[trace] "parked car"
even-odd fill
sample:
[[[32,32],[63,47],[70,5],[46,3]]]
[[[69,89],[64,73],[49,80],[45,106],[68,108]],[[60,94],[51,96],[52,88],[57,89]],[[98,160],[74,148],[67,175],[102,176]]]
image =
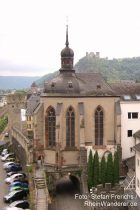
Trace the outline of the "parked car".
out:
[[[22,170],[22,166],[18,165],[11,165],[13,166],[8,166],[10,167],[6,168],[6,171],[7,173],[13,171],[21,171]]]
[[[5,195],[3,199],[5,203],[10,203],[14,201],[20,200],[27,197],[27,192],[23,190],[19,190],[17,191],[13,191],[6,195]]]
[[[15,181],[17,182],[12,182],[9,186],[9,188],[16,186],[27,187],[28,187],[28,184],[20,181]]]
[[[15,162],[15,158],[14,157],[10,157],[6,159],[5,162]]]
[[[20,180],[19,179],[20,182],[28,184],[28,182],[29,184],[28,179],[24,178],[26,179]],[[13,183],[17,182],[17,180],[14,180]]]
[[[2,161],[5,161],[9,158],[14,157],[14,153],[9,153],[7,154],[2,157],[1,158]]]
[[[8,206],[11,207],[19,207],[23,209],[25,209],[29,208],[29,202],[26,200],[18,200],[20,201],[15,201]]]
[[[18,173],[23,174],[25,178],[27,177],[25,173],[21,171],[12,171],[7,173],[7,177],[9,177],[13,175],[13,174],[17,174]]]
[[[8,155],[8,149],[6,148],[2,150],[1,155],[2,157],[6,155],[7,153]]]
[[[29,193],[29,189],[28,186],[24,187],[20,186],[12,186],[14,187],[10,187],[9,192],[20,190],[23,190],[27,192],[28,193]]]
[[[7,184],[10,184],[14,181],[24,180],[24,178],[25,178],[23,174],[17,173],[19,174],[14,174],[10,177],[6,178],[5,181]]]
[[[22,166],[18,163],[12,162],[14,163],[11,163],[5,166],[4,170],[5,168],[5,170],[13,166],[21,167]]]
[[[24,209],[16,207],[12,207],[6,206],[8,207],[4,207],[3,210],[22,210]],[[28,210],[30,209],[25,209]]]
[[[12,161],[10,162],[8,162],[4,163],[3,168],[5,169],[12,165],[21,165],[18,163],[16,163]]]
[[[9,133],[7,131],[4,136],[7,137],[9,137]]]

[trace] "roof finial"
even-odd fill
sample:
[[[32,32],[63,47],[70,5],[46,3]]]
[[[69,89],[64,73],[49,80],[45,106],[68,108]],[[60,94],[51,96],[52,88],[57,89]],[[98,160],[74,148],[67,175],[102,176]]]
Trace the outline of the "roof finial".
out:
[[[66,31],[66,47],[70,46],[69,45],[68,36],[68,18],[67,16],[67,20]]]

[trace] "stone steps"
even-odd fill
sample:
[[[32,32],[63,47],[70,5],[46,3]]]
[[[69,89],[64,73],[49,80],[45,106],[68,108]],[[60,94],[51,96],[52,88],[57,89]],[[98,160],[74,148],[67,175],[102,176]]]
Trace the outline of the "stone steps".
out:
[[[35,185],[37,189],[46,189],[46,183],[44,178],[35,178],[34,181],[35,181]]]

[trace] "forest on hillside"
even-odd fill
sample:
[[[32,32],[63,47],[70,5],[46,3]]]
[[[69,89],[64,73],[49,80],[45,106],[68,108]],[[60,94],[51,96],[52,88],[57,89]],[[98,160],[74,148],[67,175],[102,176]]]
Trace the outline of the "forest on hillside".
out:
[[[134,80],[138,82],[140,82],[140,57],[127,58],[117,59],[113,59],[101,58],[94,56],[86,56],[82,58],[76,63],[74,69],[75,67],[76,72],[85,72],[83,73],[90,72],[99,72],[109,81],[128,80]],[[39,79],[37,82],[39,85],[44,83],[44,81],[48,81],[52,79],[57,76],[59,72],[57,70],[56,72],[49,74],[46,75]]]
[[[103,76],[107,78],[107,80],[111,81],[118,80],[133,80],[140,81],[140,57],[128,58],[118,59],[114,59],[110,60],[106,58],[99,58],[87,56],[86,56],[82,58],[76,63],[75,68],[77,71],[78,72],[99,72],[103,74]]]

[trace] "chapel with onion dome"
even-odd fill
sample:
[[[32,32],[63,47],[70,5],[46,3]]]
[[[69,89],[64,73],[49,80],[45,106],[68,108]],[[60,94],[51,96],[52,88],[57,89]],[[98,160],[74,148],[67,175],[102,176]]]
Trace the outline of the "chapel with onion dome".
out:
[[[107,152],[114,152],[120,144],[120,113],[118,107],[119,96],[116,95],[109,84],[105,80],[100,73],[80,73],[75,71],[74,66],[74,51],[69,47],[68,26],[66,28],[66,41],[64,49],[61,52],[61,67],[59,70],[59,74],[49,82],[45,82],[44,86],[44,90],[40,98],[40,103],[34,113],[34,143],[36,156],[43,155],[44,165],[48,171],[54,170],[63,170],[65,171],[76,170],[86,165],[86,156],[90,148],[94,153],[97,149],[100,157]]]

